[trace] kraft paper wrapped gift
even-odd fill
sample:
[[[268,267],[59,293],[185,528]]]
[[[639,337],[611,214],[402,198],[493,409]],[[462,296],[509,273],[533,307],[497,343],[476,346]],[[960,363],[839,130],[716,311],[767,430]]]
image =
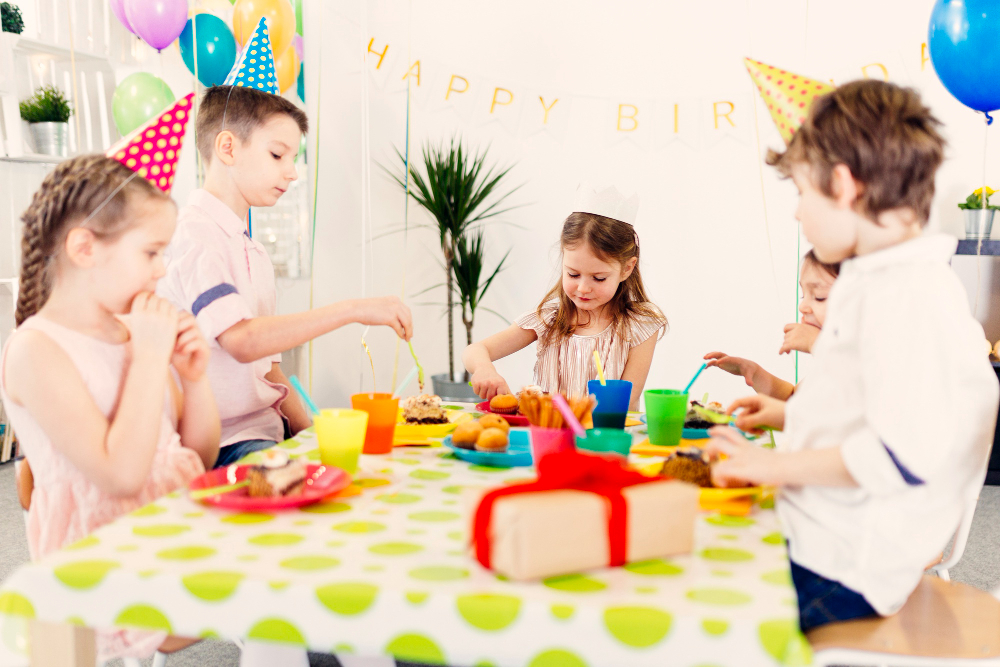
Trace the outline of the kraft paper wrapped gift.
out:
[[[527,580],[567,574],[600,567],[691,552],[700,491],[696,486],[677,481],[651,478],[625,469],[618,461],[571,452],[548,455],[539,465],[537,482],[512,485],[489,491],[480,499],[474,511],[472,532],[476,558],[482,565],[514,580]]]

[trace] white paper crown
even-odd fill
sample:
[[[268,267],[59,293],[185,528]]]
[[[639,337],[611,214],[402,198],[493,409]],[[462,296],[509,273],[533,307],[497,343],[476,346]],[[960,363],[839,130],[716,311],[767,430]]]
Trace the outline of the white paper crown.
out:
[[[573,212],[580,212],[603,216],[634,225],[639,205],[639,198],[637,192],[627,198],[613,186],[598,190],[586,184],[581,184],[577,190],[573,206]]]

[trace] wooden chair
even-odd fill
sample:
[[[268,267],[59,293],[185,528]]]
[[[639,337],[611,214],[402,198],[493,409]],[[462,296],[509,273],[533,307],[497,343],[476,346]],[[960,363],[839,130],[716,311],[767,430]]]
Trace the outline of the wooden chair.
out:
[[[851,665],[890,667],[1000,667],[1000,601],[988,593],[960,583],[948,581],[932,575],[926,575],[897,615],[885,618],[870,618],[831,624],[811,630],[807,635],[814,652],[814,664],[820,667]]]

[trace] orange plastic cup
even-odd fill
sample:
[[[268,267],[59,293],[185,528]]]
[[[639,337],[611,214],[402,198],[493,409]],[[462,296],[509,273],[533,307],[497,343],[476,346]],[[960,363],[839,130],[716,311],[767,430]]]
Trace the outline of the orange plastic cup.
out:
[[[363,451],[364,454],[384,454],[392,452],[395,427],[398,415],[398,408],[399,400],[388,393],[364,393],[352,395],[351,400],[353,409],[366,411],[369,415]]]

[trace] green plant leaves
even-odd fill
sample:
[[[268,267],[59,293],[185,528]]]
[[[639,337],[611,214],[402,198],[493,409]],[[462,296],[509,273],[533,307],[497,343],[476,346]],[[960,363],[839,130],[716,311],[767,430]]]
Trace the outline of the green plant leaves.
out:
[[[37,89],[31,97],[18,103],[21,118],[29,123],[52,122],[67,122],[72,112],[70,105],[60,90],[52,86],[44,86]]]

